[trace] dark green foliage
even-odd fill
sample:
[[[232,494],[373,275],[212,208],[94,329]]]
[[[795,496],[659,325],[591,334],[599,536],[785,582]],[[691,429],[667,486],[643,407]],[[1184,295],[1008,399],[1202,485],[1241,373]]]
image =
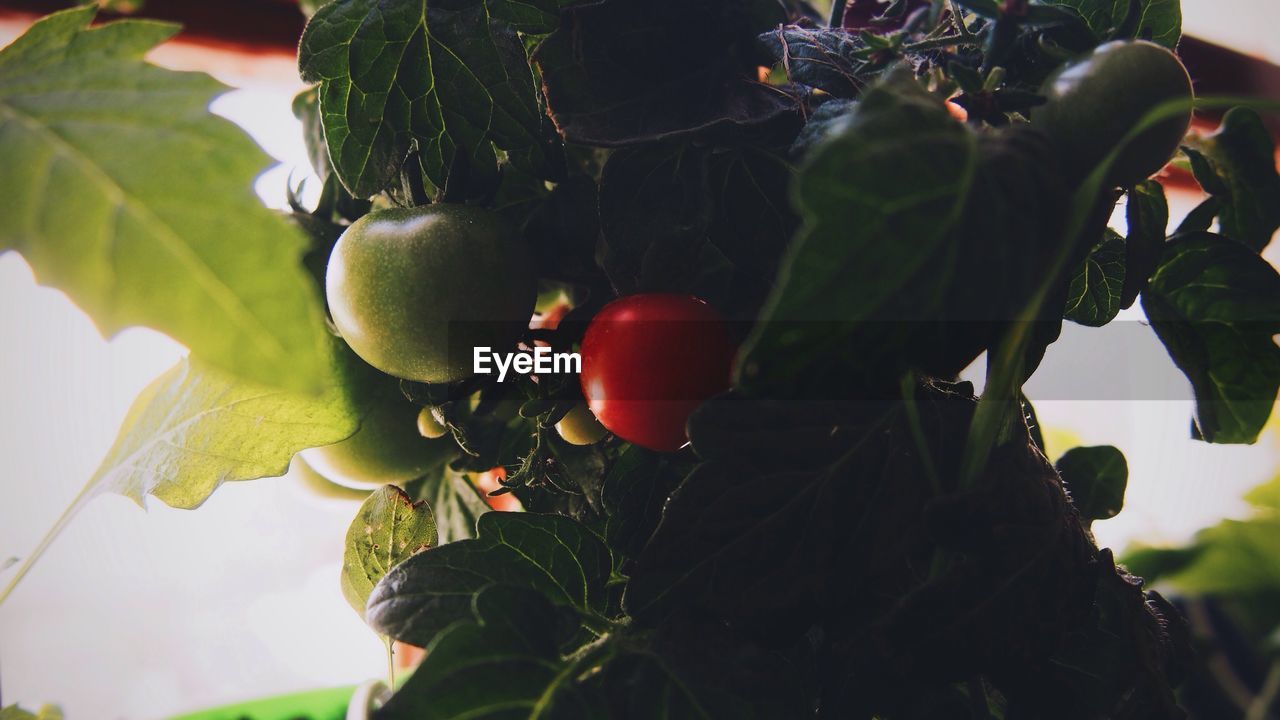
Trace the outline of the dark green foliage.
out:
[[[552,117],[566,141],[585,145],[618,146],[686,137],[712,135],[777,123],[799,124],[799,104],[786,91],[755,81],[754,37],[785,19],[781,6],[770,0],[651,0],[642,4],[625,0],[600,0],[564,12],[557,30],[538,46],[533,58],[544,81]]]
[[[1192,383],[1197,403],[1195,429],[1197,436],[1212,443],[1253,443],[1271,413],[1280,384],[1280,350],[1272,339],[1280,330],[1280,274],[1245,245],[1212,233],[1201,232],[1175,236],[1165,247],[1158,269],[1143,296],[1143,307],[1171,357]]]
[[[1128,467],[1125,457],[1117,448],[1110,446],[1072,448],[1056,462],[1056,467],[1080,517],[1087,522],[1115,517],[1123,507],[1125,491],[1128,479]]]
[[[700,406],[687,421],[689,447],[659,455],[610,436],[583,448],[560,439],[554,425],[585,398],[576,375],[475,376],[447,384],[399,383],[400,390],[447,429],[445,465],[405,484],[405,497],[429,503],[440,543],[390,567],[371,567],[367,619],[379,633],[428,648],[426,660],[375,718],[829,718],[875,720],[1179,718],[1174,692],[1188,661],[1179,614],[1094,545],[1089,524],[1121,512],[1127,461],[1114,447],[1075,448],[1050,467],[1034,411],[1021,389],[1067,320],[1100,327],[1137,300],[1197,395],[1196,434],[1209,442],[1254,442],[1268,420],[1280,385],[1280,276],[1259,256],[1280,224],[1280,176],[1260,118],[1234,110],[1218,134],[1188,141],[1185,151],[1208,199],[1168,238],[1169,208],[1159,181],[1108,188],[1105,170],[1082,182],[1063,166],[1063,141],[1026,124],[1044,81],[1066,59],[1112,39],[1146,37],[1172,48],[1182,25],[1177,0],[857,1],[821,28],[807,2],[764,0],[335,0],[314,4],[298,57],[307,88],[293,106],[322,189],[318,208],[303,208],[295,187],[290,225],[264,211],[216,238],[202,213],[245,184],[262,160],[202,113],[216,86],[142,65],[141,54],[171,31],[138,23],[87,30],[91,9],[57,14],[0,53],[0,99],[0,146],[20,160],[0,167],[20,211],[7,240],[71,296],[112,300],[119,268],[158,277],[157,253],[101,244],[115,226],[161,215],[202,243],[139,245],[198,254],[132,299],[165,296],[211,308],[192,292],[214,283],[219,306],[264,314],[260,332],[202,334],[191,313],[160,327],[231,370],[271,366],[246,378],[302,391],[319,375],[370,374],[362,363],[328,362],[321,301],[298,262],[319,279],[336,236],[373,207],[460,204],[493,210],[520,232],[545,303],[571,305],[557,327],[531,328],[521,342],[571,352],[600,308],[623,294],[693,293],[727,317],[740,348],[734,388]],[[323,399],[271,393],[190,365],[153,387],[106,466],[103,486],[195,506],[221,481],[282,470],[297,447],[350,437],[361,415],[340,386]],[[1224,593],[1251,632],[1275,633],[1277,491],[1269,486],[1257,495],[1258,516],[1206,530],[1188,549],[1135,552],[1128,566],[1200,591]],[[28,141],[32,127],[78,128],[82,117],[108,118],[109,138],[79,138],[95,174],[70,173],[75,232],[44,208],[31,168],[57,167],[58,143]],[[172,149],[156,157],[183,165],[181,194],[118,149],[140,129]],[[180,104],[221,153],[198,155],[172,117],[138,102],[139,89]],[[97,103],[71,113],[28,88],[50,85]],[[986,352],[986,397],[957,376]],[[1117,199],[1127,192],[1128,236],[1106,229]],[[137,301],[133,318],[168,318],[169,304]],[[487,500],[513,494],[527,512],[492,512]],[[191,158],[208,156],[234,167],[233,179],[207,163],[190,174]],[[1089,166],[1119,149],[1088,137]],[[129,188],[143,188],[144,205],[111,205]],[[179,438],[172,443],[172,420],[204,418]],[[181,461],[182,479],[142,473]],[[188,201],[194,184],[211,191],[208,206]],[[499,483],[487,499],[475,484],[481,474]],[[278,247],[263,239],[301,228]]]
[[[1195,177],[1202,187],[1213,199],[1222,234],[1260,252],[1269,244],[1280,224],[1280,178],[1274,161],[1275,143],[1259,115],[1252,110],[1234,109],[1223,118],[1221,130],[1208,137],[1194,138],[1183,150],[1190,160]]]

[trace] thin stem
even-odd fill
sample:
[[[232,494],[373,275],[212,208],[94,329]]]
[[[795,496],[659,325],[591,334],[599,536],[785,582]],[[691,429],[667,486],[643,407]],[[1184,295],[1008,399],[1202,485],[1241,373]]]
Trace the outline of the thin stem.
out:
[[[380,636],[386,649],[387,663],[387,667],[388,687],[394,691],[395,687],[395,678],[396,674],[395,669],[393,643],[392,639],[388,636]]]
[[[843,22],[846,5],[848,0],[832,0],[832,4],[829,19],[828,26],[834,28],[843,26]]]
[[[916,52],[942,48],[969,45],[979,45],[982,43],[972,36],[953,35],[939,38],[921,40],[917,42],[904,45],[902,49],[909,52]]]
[[[981,677],[975,677],[969,679],[967,683],[968,696],[971,703],[971,709],[976,713],[975,717],[985,720],[990,720],[991,716],[990,711],[989,701],[984,683]]]
[[[4,603],[25,576],[84,505],[94,496],[95,483],[91,480],[77,494],[36,546],[23,560],[8,583],[0,593],[0,606]]]
[[[1253,700],[1247,710],[1244,720],[1267,720],[1272,717],[1269,711],[1280,695],[1280,659],[1273,662],[1263,685],[1258,694]]]
[[[926,439],[915,398],[916,378],[914,373],[908,372],[902,377],[900,385],[901,398],[911,434],[919,455],[921,463],[930,482],[932,490],[936,496],[942,495],[943,491],[940,478],[932,459],[931,450]]]
[[[963,14],[955,5],[954,0],[947,0],[947,4],[960,37],[964,37],[971,41],[978,42],[980,37],[979,35],[971,32],[965,24]]]

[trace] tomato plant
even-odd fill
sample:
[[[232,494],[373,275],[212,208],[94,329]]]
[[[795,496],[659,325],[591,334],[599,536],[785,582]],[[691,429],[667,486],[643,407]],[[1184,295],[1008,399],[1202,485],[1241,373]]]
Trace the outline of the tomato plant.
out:
[[[336,0],[314,3],[298,49],[303,90],[293,104],[321,190],[312,204],[293,186],[288,215],[261,208],[246,190],[268,159],[246,137],[205,110],[219,88],[201,75],[166,71],[141,60],[164,29],[132,20],[96,27],[91,4],[50,15],[0,54],[0,190],[16,206],[0,238],[109,331],[140,324],[170,333],[193,353],[141,393],[113,447],[71,511],[104,491],[195,509],[224,482],[279,476],[294,462],[303,481],[333,492],[301,465],[360,490],[335,587],[380,637],[430,651],[373,717],[626,717],[1058,720],[1183,717],[1178,684],[1196,662],[1180,612],[1097,546],[1090,524],[1122,513],[1129,465],[1116,447],[1077,447],[1050,465],[1027,384],[1066,323],[1104,327],[1128,307],[1140,314],[1195,392],[1194,438],[1208,443],[1254,443],[1268,422],[1280,387],[1280,276],[1262,256],[1280,224],[1280,180],[1267,124],[1249,107],[1230,111],[1215,134],[1186,136],[1188,111],[1179,105],[1139,129],[1152,110],[1193,97],[1177,48],[1182,15],[1169,0],[854,0],[819,18],[809,3],[790,0],[594,0]],[[1206,197],[1176,228],[1158,170],[1181,151]],[[511,364],[505,375],[474,373],[473,351],[485,346]],[[985,353],[988,374],[981,394],[959,374]],[[1203,546],[1240,547],[1224,530]],[[1123,196],[1127,226],[1107,227]],[[18,567],[3,600],[46,544]],[[566,362],[533,370],[539,352]]]
[[[691,296],[668,294],[646,294],[619,298],[600,310],[592,320],[582,340],[582,389],[591,412],[608,430],[638,445],[665,452],[677,451],[686,441],[685,424],[692,411],[711,396],[728,389],[733,350],[723,319],[707,304]]]

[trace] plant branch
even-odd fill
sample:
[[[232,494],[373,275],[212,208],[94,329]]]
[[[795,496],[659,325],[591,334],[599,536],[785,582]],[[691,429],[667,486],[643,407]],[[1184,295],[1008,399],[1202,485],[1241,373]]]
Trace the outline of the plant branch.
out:
[[[832,4],[829,19],[828,26],[834,28],[842,27],[846,6],[848,0],[832,0]]]
[[[8,583],[0,593],[0,606],[3,604],[34,565],[40,559],[60,533],[67,527],[75,516],[88,502],[97,495],[95,482],[89,481],[77,494],[36,546],[23,560]]]
[[[1262,687],[1249,706],[1244,720],[1269,720],[1272,716],[1269,711],[1280,695],[1280,659],[1273,662]]]

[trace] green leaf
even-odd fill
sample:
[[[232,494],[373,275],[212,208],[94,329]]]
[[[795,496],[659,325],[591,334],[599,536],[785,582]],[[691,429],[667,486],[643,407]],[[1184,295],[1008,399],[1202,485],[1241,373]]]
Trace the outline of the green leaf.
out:
[[[1173,360],[1191,382],[1197,402],[1195,426],[1200,438],[1213,443],[1254,443],[1269,418],[1280,386],[1280,351],[1273,338],[1280,330],[1280,274],[1245,245],[1206,232],[1174,237],[1166,247],[1160,265],[1143,297],[1143,308]]]
[[[600,182],[599,204],[601,252],[600,264],[619,294],[642,292],[687,292],[706,296],[694,286],[698,278],[700,252],[707,243],[707,228],[710,222],[710,184],[707,177],[708,152],[684,143],[664,143],[621,149],[612,153],[603,170]]]
[[[1145,37],[1168,48],[1175,48],[1181,37],[1182,14],[1179,0],[1139,0],[1139,20],[1135,25],[1138,37]],[[1130,0],[1046,0],[1045,4],[1072,8],[1078,12],[1100,40],[1106,38],[1124,22],[1129,11]]]
[[[1260,510],[1280,512],[1280,475],[1276,478],[1253,489],[1245,495],[1245,500]]]
[[[116,441],[90,481],[94,494],[109,491],[127,496],[142,505],[144,496],[151,495],[171,506],[186,509],[198,508],[222,483],[283,475],[293,455],[304,449],[330,444],[349,437],[357,428],[366,408],[355,399],[354,387],[362,380],[357,371],[350,372],[324,395],[315,397],[249,384],[193,361],[184,360],[153,382],[138,396],[124,421]]]
[[[626,635],[616,632],[600,637],[564,656],[559,649],[556,630],[562,618],[546,599],[532,590],[494,585],[477,592],[468,614],[444,631],[427,649],[426,658],[391,700],[373,716],[377,720],[418,720],[504,717],[519,718],[688,718],[694,720],[800,717],[793,699],[799,695],[781,679],[789,668],[774,659],[763,678],[760,650],[728,642],[705,624],[675,638],[655,638],[653,631]],[[705,682],[709,676],[737,681],[731,689]],[[672,641],[693,644],[673,648]],[[751,678],[734,677],[745,670]]]
[[[600,262],[619,295],[640,292],[679,292],[697,295],[728,314],[747,307],[752,315],[772,282],[780,258],[798,221],[784,201],[792,175],[791,165],[766,147],[715,146],[673,141],[623,148],[612,152],[603,170],[599,188]]]
[[[223,483],[284,475],[294,454],[304,449],[338,442],[354,434],[375,395],[369,390],[371,370],[345,351],[334,355],[333,385],[322,395],[304,394],[251,384],[186,358],[143,389],[128,412],[114,444],[90,480],[20,566],[0,594],[1,604],[63,529],[89,501],[108,491],[123,495],[142,505],[149,494],[174,507],[190,510],[199,506]]]
[[[1109,519],[1118,515],[1123,506],[1128,477],[1128,466],[1123,453],[1113,446],[1073,447],[1056,462],[1056,467],[1081,518],[1088,521]]]
[[[790,149],[790,156],[797,160],[803,161],[812,149],[820,146],[822,141],[830,135],[834,135],[843,129],[851,117],[853,109],[857,107],[856,101],[844,99],[830,99],[813,109],[806,123],[795,139]]]
[[[87,6],[56,13],[41,20],[0,53],[0,191],[8,211],[0,233],[0,251],[15,249],[31,264],[41,282],[65,291],[108,335],[137,324],[161,330],[188,346],[202,361],[256,383],[294,390],[318,391],[324,383],[328,345],[319,294],[298,261],[306,246],[301,235],[253,195],[253,180],[271,161],[240,129],[207,111],[210,100],[226,88],[204,74],[168,71],[143,62],[144,53],[176,33],[176,26],[146,21],[121,21],[87,29],[95,10]]]
[[[310,87],[299,92],[294,98],[291,105],[292,112],[302,125],[303,139],[311,167],[322,183],[328,179],[332,171],[328,150],[324,137],[324,132],[319,105],[318,87]]]
[[[792,124],[799,122],[799,104],[787,91],[756,81],[753,53],[756,36],[786,19],[779,4],[770,0],[604,0],[565,11],[559,28],[539,45],[533,56],[544,82],[552,116],[559,131],[570,143],[599,146],[620,146],[773,123]]]
[[[1125,264],[1124,281],[1121,296],[1121,307],[1126,309],[1132,306],[1138,296],[1147,286],[1158,265],[1162,249],[1165,242],[1169,215],[1168,205],[1162,185],[1154,180],[1145,180],[1129,190],[1126,211],[1128,234],[1125,240]]]
[[[476,595],[454,625],[445,629],[427,648],[426,657],[403,686],[373,717],[377,720],[462,720],[466,718],[554,718],[601,717],[597,698],[586,695],[577,685],[578,673],[570,672],[577,662],[560,658],[554,630],[557,620],[555,609],[541,595],[526,589],[491,586]]]
[[[1251,109],[1234,108],[1224,116],[1220,129],[1212,136],[1190,139],[1184,151],[1190,159],[1194,174],[1205,191],[1219,201],[1218,217],[1222,234],[1260,252],[1269,244],[1280,224],[1280,175],[1276,168],[1274,140],[1258,113]]]
[[[609,470],[602,487],[601,499],[608,516],[605,527],[605,537],[610,548],[628,557],[635,557],[641,551],[657,525],[663,506],[668,496],[682,478],[663,455],[635,446],[627,446]]]
[[[44,705],[35,713],[27,711],[15,704],[0,709],[0,720],[63,720],[64,715],[59,707],[52,705]]]
[[[860,73],[867,64],[856,55],[867,47],[855,35],[840,29],[807,27],[790,25],[779,27],[760,36],[759,41],[783,67],[792,82],[819,89],[835,97],[848,98],[856,97],[868,82]]]
[[[1200,531],[1192,542],[1183,547],[1163,548],[1140,546],[1129,550],[1124,560],[1126,565],[1145,577],[1156,578],[1181,592],[1199,595],[1213,595],[1222,606],[1232,608],[1233,619],[1240,621],[1242,630],[1260,638],[1280,625],[1280,614],[1276,600],[1280,595],[1280,477],[1251,490],[1245,497],[1257,510],[1244,520],[1230,519]]]
[[[1209,197],[1191,210],[1180,224],[1173,234],[1178,235],[1200,232],[1208,232],[1212,227],[1222,205],[1221,200],[1214,197]]]
[[[521,513],[489,512],[479,517],[477,538],[444,544],[418,554],[392,569],[375,587],[367,608],[366,619],[379,633],[424,647],[449,625],[467,615],[474,593],[494,583],[536,590],[556,605],[571,608],[588,617],[596,613],[605,601],[604,587],[613,566],[609,552],[602,540],[576,521],[564,516]]]
[[[898,74],[870,89],[845,122],[810,152],[794,186],[794,198],[805,224],[784,258],[778,281],[741,356],[741,381],[745,386],[799,375],[811,359],[829,354],[861,324],[881,320],[887,332],[933,316],[950,282],[936,277],[916,293],[903,291],[928,262],[937,261],[963,214],[978,165],[977,143],[971,131],[950,116],[939,100],[928,95],[909,75]]]
[[[377,582],[392,568],[416,553],[436,545],[438,541],[435,521],[430,507],[424,502],[415,502],[400,488],[388,485],[372,493],[362,504],[346,534],[341,585],[344,596],[355,611],[363,617],[368,598]]]
[[[343,720],[353,697],[358,689],[355,685],[306,691],[230,704],[169,718],[170,720]]]
[[[426,502],[431,508],[437,524],[438,541],[442,544],[474,538],[476,534],[476,527],[480,516],[491,510],[482,494],[464,473],[453,471],[447,467],[439,474],[433,474],[411,484],[414,496]]]
[[[1122,563],[1128,571],[1152,583],[1161,580],[1186,568],[1194,561],[1200,550],[1194,546],[1185,548],[1169,548],[1138,545],[1126,550]]]
[[[308,17],[312,16],[322,6],[333,1],[331,0],[299,0],[298,5],[303,14]]]
[[[553,28],[558,11],[551,0],[464,0],[458,3],[427,0],[387,3],[376,0],[338,0],[318,9],[304,31],[299,50],[299,65],[304,81],[320,83],[319,102],[326,140],[333,165],[342,182],[357,197],[370,197],[391,185],[410,149],[416,149],[426,178],[438,188],[476,196],[493,190],[498,180],[496,146],[521,168],[541,171],[546,163],[547,135],[537,87],[518,33],[543,33]]]
[[[1272,513],[1247,520],[1227,520],[1198,534],[1195,540],[1196,556],[1189,566],[1164,578],[1175,587],[1200,594],[1238,594],[1268,592],[1274,593],[1280,590],[1280,518]]]
[[[1126,246],[1124,238],[1108,228],[1105,239],[1091,251],[1074,274],[1070,286],[1064,318],[1088,327],[1100,327],[1114,320],[1122,306],[1122,292],[1126,271]]]

